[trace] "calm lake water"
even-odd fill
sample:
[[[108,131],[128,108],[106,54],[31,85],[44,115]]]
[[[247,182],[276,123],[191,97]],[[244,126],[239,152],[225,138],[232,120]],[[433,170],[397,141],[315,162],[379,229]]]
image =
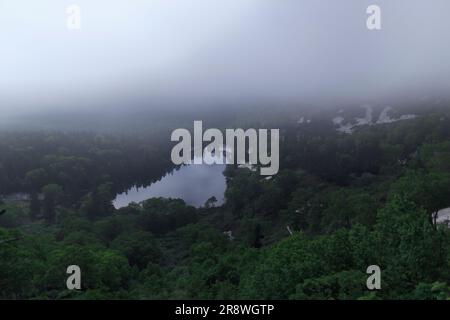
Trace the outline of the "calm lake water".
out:
[[[218,201],[215,205],[221,205],[224,201],[224,194],[226,187],[226,181],[223,172],[226,166],[217,164],[212,165],[200,164],[184,165],[178,169],[173,171],[165,176],[160,180],[147,187],[138,188],[134,187],[123,193],[117,195],[113,203],[116,209],[126,206],[132,202],[140,202],[154,197],[177,198],[183,199],[186,203],[198,207],[202,206],[210,197],[215,196]]]

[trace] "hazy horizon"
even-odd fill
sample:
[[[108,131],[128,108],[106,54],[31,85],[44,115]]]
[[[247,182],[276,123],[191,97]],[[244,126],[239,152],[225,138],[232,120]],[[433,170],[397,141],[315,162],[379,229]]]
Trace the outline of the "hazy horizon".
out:
[[[0,25],[3,35],[0,81],[0,109],[5,117],[13,113],[74,112],[90,109],[112,111],[172,109],[189,110],[200,106],[219,109],[238,105],[253,106],[281,103],[323,105],[406,98],[410,95],[447,95],[450,82],[450,43],[446,40],[450,26],[447,14],[450,10],[450,2],[438,0],[431,3],[419,0],[375,1],[288,0],[284,1],[256,0],[182,0],[124,1],[58,1],[46,0],[30,3],[23,0],[5,0],[0,3]],[[366,8],[372,3],[382,8],[382,31],[369,31],[366,27]],[[75,3],[81,7],[81,30],[69,31],[66,27],[66,7]]]

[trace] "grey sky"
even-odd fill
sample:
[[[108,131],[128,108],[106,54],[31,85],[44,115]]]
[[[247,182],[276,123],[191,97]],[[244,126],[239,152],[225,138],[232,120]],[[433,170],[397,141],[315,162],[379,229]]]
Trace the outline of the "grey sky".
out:
[[[204,101],[254,101],[327,102],[354,99],[368,99],[430,88],[448,89],[450,82],[450,2],[446,0],[239,0],[39,0],[0,0],[0,111],[39,110],[50,108],[88,108],[93,106],[123,108],[137,102],[150,108],[166,103],[180,108]],[[371,32],[366,29],[366,7],[372,3],[382,7],[382,31]],[[77,3],[82,9],[82,31],[68,31],[66,27],[66,6]]]

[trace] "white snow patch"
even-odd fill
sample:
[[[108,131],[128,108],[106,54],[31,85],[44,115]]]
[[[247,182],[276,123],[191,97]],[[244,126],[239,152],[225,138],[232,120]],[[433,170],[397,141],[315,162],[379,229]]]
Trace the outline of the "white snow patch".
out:
[[[450,225],[450,208],[446,208],[439,211],[437,217],[436,222],[439,223],[446,223]]]
[[[344,119],[342,116],[337,116],[339,117],[336,117],[332,120],[335,125],[339,125],[343,123]]]
[[[395,119],[394,119],[389,116],[389,112],[392,111],[392,107],[388,106],[384,108],[379,117],[376,123],[379,124],[390,123],[395,121]]]
[[[339,132],[350,134],[353,132],[356,127],[367,125],[383,124],[396,122],[398,121],[414,119],[418,115],[410,114],[403,115],[398,118],[392,118],[389,114],[393,109],[392,107],[388,106],[383,109],[377,121],[375,123],[373,120],[373,108],[369,105],[364,105],[361,107],[366,109],[366,113],[364,118],[355,118],[355,123],[344,123],[344,118],[339,116],[335,117],[332,121],[335,126],[339,126],[336,130]]]
[[[252,171],[256,171],[257,169],[251,164],[240,164],[239,163],[238,168],[246,168]]]
[[[404,115],[400,116],[400,118],[396,121],[407,120],[413,119],[417,117],[417,115],[411,114],[406,114],[408,115]]]

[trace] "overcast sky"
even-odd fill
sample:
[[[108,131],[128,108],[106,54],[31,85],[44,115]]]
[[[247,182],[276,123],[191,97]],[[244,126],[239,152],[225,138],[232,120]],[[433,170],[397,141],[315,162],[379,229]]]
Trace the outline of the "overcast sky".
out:
[[[166,104],[179,108],[207,102],[271,101],[310,102],[370,99],[429,88],[450,89],[450,1],[446,0],[168,0],[0,0],[0,110],[8,112],[13,110],[80,109],[93,107],[126,108],[136,105],[152,108]],[[382,10],[382,31],[369,31],[366,27],[366,8],[371,4],[378,4]],[[81,7],[81,31],[69,31],[66,26],[66,7],[75,3]]]

